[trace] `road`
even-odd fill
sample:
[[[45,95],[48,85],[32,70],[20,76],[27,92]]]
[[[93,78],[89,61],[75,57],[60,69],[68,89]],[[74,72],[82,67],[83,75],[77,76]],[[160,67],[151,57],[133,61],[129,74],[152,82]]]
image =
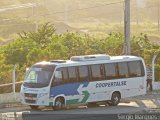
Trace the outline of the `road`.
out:
[[[131,103],[121,103],[117,106],[108,106],[102,105],[98,107],[90,108],[85,107],[87,106],[82,106],[74,108],[72,108],[64,110],[55,111],[49,108],[41,109],[36,111],[30,110],[30,108],[29,107],[11,108],[0,109],[0,119],[2,119],[6,120],[6,118],[9,118],[9,120],[48,120],[64,120],[62,119],[69,120],[86,120],[90,119],[95,120],[101,119],[99,120],[117,120],[120,115],[122,114],[131,113],[135,113],[140,112],[146,109],[146,107],[139,107],[135,106],[134,102],[129,102]]]
[[[0,109],[0,120],[65,120],[86,120],[90,119],[95,120],[128,120],[128,117],[134,117],[132,116],[122,116],[125,114],[130,115],[131,112],[131,114],[138,113],[144,114],[151,113],[157,113],[159,116],[159,118],[156,120],[160,120],[160,98],[160,92],[151,92],[153,93],[149,93],[144,96],[139,96],[122,100],[120,104],[117,106],[110,106],[102,105],[98,107],[90,108],[85,107],[87,106],[81,106],[68,109],[64,110],[55,111],[50,108],[45,108],[35,111],[31,110],[28,106],[14,107]]]

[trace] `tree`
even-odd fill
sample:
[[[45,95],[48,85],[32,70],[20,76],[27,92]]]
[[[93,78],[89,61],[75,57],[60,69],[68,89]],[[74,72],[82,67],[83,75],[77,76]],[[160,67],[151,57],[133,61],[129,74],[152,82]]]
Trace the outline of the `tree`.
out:
[[[45,24],[40,27],[39,27],[37,32],[27,32],[29,33],[23,32],[23,34],[19,34],[19,36],[22,37],[20,38],[24,40],[28,39],[31,39],[37,43],[37,46],[38,44],[41,49],[42,47],[42,49],[47,47],[47,45],[51,43],[52,36],[55,34],[55,28],[52,24],[48,23],[45,23]]]
[[[27,57],[27,65],[31,65],[35,63],[40,61],[44,61],[48,60],[49,56],[49,53],[45,50],[43,50],[39,48],[34,48],[27,54],[26,59]]]
[[[35,42],[29,39],[25,40],[21,39],[18,39],[8,45],[4,47],[4,53],[3,55],[5,64],[14,64],[18,63],[18,64],[22,65],[27,62],[26,59],[26,57],[29,51],[36,46]]]

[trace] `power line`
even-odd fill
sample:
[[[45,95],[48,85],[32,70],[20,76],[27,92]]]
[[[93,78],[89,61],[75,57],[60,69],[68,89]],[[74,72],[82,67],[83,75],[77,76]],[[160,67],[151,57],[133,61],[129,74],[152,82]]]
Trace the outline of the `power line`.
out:
[[[79,9],[71,10],[68,11],[71,12],[82,10],[90,9],[104,6],[112,5],[120,3],[123,3],[125,1],[117,1],[119,2],[108,3],[100,5],[88,7]]]
[[[32,3],[28,3],[26,4],[22,4],[18,6],[19,5],[16,5],[8,7],[0,8],[0,12],[4,12],[10,10],[17,9],[26,8],[35,7],[37,5]]]
[[[119,2],[115,2],[103,4],[89,7],[81,8],[80,9],[68,10],[67,12],[74,12],[84,10],[96,8],[104,6],[115,5],[115,4],[124,3],[124,1],[117,1]],[[23,17],[23,19],[27,19],[31,17],[38,16],[52,16],[56,14],[64,14],[65,12],[66,11],[57,11],[57,12],[45,14],[34,15]],[[9,19],[12,20],[17,20],[17,18],[13,19]],[[9,21],[8,19],[7,21]],[[110,11],[110,13],[111,13],[111,12]]]
[[[74,12],[84,10],[91,9],[104,6],[112,5],[122,3],[124,3],[124,1],[117,1],[119,2],[115,2],[103,4],[89,7],[81,8],[80,9],[68,10],[67,12]],[[39,16],[52,15],[57,14],[61,14],[65,13],[65,11],[57,11],[57,12],[46,14],[37,15]]]

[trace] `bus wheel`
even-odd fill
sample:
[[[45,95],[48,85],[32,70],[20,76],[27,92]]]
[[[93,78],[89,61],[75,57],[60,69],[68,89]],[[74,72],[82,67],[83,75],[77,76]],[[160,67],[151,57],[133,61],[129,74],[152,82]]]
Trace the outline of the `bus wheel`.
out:
[[[120,93],[116,92],[115,91],[112,95],[111,101],[110,105],[113,106],[117,106],[119,103],[121,98]]]
[[[64,99],[60,97],[58,97],[55,101],[54,109],[57,110],[59,110],[63,108],[64,106]]]
[[[39,106],[30,105],[30,108],[33,110],[38,110],[38,108]]]

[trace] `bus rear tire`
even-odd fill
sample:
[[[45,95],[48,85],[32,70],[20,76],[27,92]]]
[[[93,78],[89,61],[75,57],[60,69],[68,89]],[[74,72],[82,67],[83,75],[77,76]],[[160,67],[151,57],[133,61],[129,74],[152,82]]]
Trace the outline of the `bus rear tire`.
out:
[[[65,98],[59,97],[57,98],[56,98],[54,107],[52,107],[56,110],[60,110],[63,109],[65,104],[64,103],[64,99]]]
[[[30,108],[33,110],[38,110],[38,108],[39,106],[30,105]]]
[[[119,92],[115,92],[112,94],[111,101],[110,105],[113,106],[117,106],[119,104],[121,97],[120,93]]]

